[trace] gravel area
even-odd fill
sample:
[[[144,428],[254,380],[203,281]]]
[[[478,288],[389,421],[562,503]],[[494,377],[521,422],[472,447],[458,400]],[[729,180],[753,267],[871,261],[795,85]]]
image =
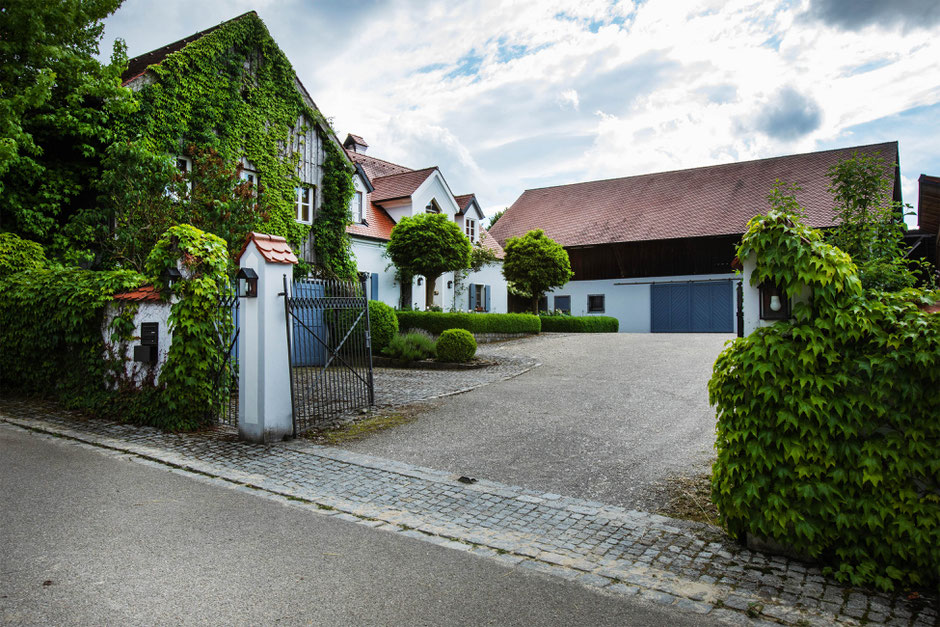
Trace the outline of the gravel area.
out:
[[[664,487],[669,478],[707,472],[713,457],[715,418],[706,393],[712,364],[730,336],[709,334],[547,334],[485,347],[480,353],[503,364],[497,368],[458,372],[376,371],[377,403],[395,405],[480,385],[470,392],[449,397],[427,407],[417,420],[342,446],[346,449],[459,473],[648,511],[659,511],[669,498]],[[511,374],[529,368],[517,377]]]

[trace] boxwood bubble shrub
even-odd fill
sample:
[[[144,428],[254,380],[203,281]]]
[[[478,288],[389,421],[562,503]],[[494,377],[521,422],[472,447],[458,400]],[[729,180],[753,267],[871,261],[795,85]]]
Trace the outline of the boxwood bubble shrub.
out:
[[[371,332],[372,348],[373,354],[381,353],[384,348],[388,346],[394,336],[398,333],[399,329],[398,320],[392,307],[380,301],[373,300],[368,302],[369,310],[369,319]]]
[[[477,349],[477,344],[475,339],[471,333],[463,329],[449,329],[442,332],[437,343],[437,351],[438,361],[460,363],[466,362],[473,358]]]

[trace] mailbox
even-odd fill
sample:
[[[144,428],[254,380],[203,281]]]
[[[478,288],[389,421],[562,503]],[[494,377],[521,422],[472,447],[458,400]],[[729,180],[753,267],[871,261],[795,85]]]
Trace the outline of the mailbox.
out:
[[[134,361],[154,364],[157,360],[159,335],[159,323],[153,322],[141,324],[140,340],[141,344],[134,347]]]

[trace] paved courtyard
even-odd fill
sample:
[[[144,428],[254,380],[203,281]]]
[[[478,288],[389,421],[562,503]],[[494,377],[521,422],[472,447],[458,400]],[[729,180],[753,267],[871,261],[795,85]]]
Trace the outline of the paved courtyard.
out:
[[[708,404],[707,385],[715,359],[731,336],[719,334],[546,334],[535,337],[480,347],[480,354],[504,362],[498,369],[477,371],[447,371],[383,370],[377,373],[377,404],[401,404],[417,398],[480,385],[485,379],[492,382],[464,394],[446,397],[417,411],[417,420],[342,446],[350,450],[458,473],[648,511],[656,511],[665,504],[664,484],[673,476],[706,473],[714,457],[715,412]]]
[[[603,594],[623,595],[664,606],[684,615],[702,615],[702,622],[759,625],[881,624],[926,627],[937,623],[936,599],[883,594],[841,586],[810,565],[751,552],[731,542],[714,526],[683,522],[599,502],[484,480],[465,485],[452,473],[313,444],[302,440],[265,446],[239,442],[230,427],[185,436],[87,418],[34,404],[0,400],[0,420],[11,426],[52,434],[124,454],[129,460],[162,465],[247,492],[276,499],[343,520],[410,537],[503,564],[573,581]]]

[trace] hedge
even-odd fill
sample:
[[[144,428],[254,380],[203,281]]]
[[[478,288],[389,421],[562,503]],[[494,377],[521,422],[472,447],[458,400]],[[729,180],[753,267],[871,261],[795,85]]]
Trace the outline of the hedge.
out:
[[[399,330],[398,321],[392,307],[380,301],[374,300],[368,301],[371,337],[372,343],[372,350],[374,354],[379,354],[388,346]]]
[[[613,333],[619,331],[619,319],[608,316],[542,316],[541,321],[541,331],[546,332],[600,333]]]
[[[529,314],[499,314],[396,311],[400,329],[422,329],[439,336],[444,330],[456,328],[464,329],[473,333],[539,333],[541,329],[541,323],[539,317]]]

